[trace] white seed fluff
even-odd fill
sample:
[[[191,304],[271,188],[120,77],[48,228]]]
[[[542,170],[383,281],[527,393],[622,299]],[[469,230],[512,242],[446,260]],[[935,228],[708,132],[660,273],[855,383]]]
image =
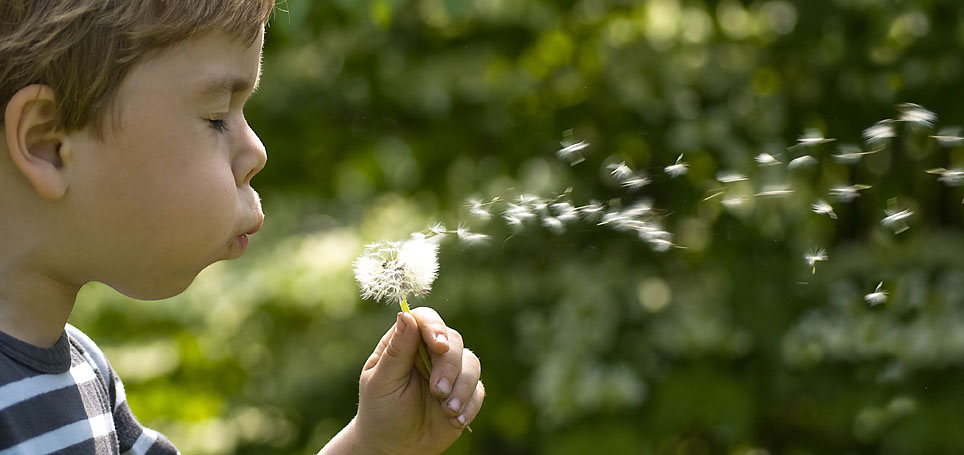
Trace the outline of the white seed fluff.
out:
[[[371,299],[385,303],[400,302],[408,296],[428,294],[439,270],[437,257],[438,245],[436,238],[426,238],[419,236],[414,236],[405,242],[379,242],[367,246],[362,254],[354,262],[354,272],[362,293],[362,298]]]

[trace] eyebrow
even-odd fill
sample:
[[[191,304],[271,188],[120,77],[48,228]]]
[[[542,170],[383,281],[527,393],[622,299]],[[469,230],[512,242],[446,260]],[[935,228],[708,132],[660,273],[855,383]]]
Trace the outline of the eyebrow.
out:
[[[224,95],[232,95],[239,92],[249,91],[253,93],[258,89],[261,74],[260,69],[254,81],[247,77],[230,74],[226,74],[215,77],[206,83],[203,87],[200,92],[203,97],[214,98]]]

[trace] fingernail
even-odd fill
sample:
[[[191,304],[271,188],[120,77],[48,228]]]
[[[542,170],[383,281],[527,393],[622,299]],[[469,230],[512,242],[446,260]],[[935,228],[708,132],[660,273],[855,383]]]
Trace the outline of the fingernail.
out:
[[[462,427],[466,426],[466,418],[464,414],[460,414],[457,418],[457,420]]]
[[[403,319],[402,314],[400,311],[397,315],[396,329],[396,333],[400,335],[404,333],[405,327],[405,323]]]
[[[451,386],[448,380],[443,378],[438,381],[436,386],[437,390],[441,393],[446,396],[451,392]]]
[[[445,335],[440,333],[435,336],[435,340],[440,343],[443,344],[447,344],[447,339]]]
[[[449,400],[447,404],[448,408],[452,410],[453,411],[459,411],[460,407],[460,402],[458,398],[453,398]]]

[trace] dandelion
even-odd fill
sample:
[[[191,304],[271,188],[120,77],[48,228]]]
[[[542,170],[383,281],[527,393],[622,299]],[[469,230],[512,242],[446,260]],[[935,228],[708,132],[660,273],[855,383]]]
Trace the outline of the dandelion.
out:
[[[582,152],[591,144],[585,141],[581,141],[576,143],[570,143],[564,142],[560,144],[564,146],[555,153],[560,158],[566,160],[570,163],[570,166],[574,166],[586,160],[582,153]]]
[[[828,260],[828,255],[824,249],[820,249],[816,250],[812,250],[807,252],[804,257],[809,266],[812,268],[812,274],[815,274],[815,271],[817,262],[823,262]]]
[[[914,103],[903,103],[897,106],[897,108],[900,113],[897,121],[906,122],[918,127],[928,128],[932,128],[937,118],[936,114]]]
[[[962,129],[959,127],[944,127],[939,130],[937,134],[929,137],[936,139],[939,144],[943,146],[956,146],[964,143],[964,137],[962,137]]]
[[[859,195],[858,191],[865,190],[871,188],[871,185],[856,184],[849,186],[839,186],[830,188],[829,193],[839,201],[848,202],[860,196]]]
[[[876,153],[880,150],[879,149],[868,151],[862,151],[858,146],[851,144],[843,144],[838,147],[838,152],[831,156],[835,161],[845,164],[853,164],[859,161],[864,155]]]
[[[716,178],[720,183],[731,183],[748,180],[748,178],[746,175],[735,172],[729,171],[722,171],[717,173]]]
[[[882,282],[879,282],[874,292],[866,294],[863,299],[871,305],[871,306],[875,306],[886,302],[888,294],[888,292],[882,289]]]
[[[361,289],[362,297],[386,303],[397,302],[407,311],[407,296],[421,295],[429,293],[438,271],[437,253],[438,247],[437,238],[426,238],[425,236],[413,235],[410,239],[403,242],[379,242],[368,245],[363,252],[354,262],[354,272]]]
[[[771,166],[776,165],[782,163],[770,154],[765,152],[761,153],[755,157],[755,161],[761,166]]]
[[[906,224],[906,220],[915,213],[911,209],[906,209],[898,211],[891,209],[885,210],[886,216],[881,220],[881,224],[885,227],[893,229],[895,234],[898,234],[907,230],[910,227]]]
[[[833,219],[837,219],[837,216],[834,211],[831,205],[824,200],[818,198],[811,206],[812,211],[817,214],[826,215]]]
[[[817,163],[816,159],[809,155],[804,155],[791,160],[787,165],[787,169],[794,170],[799,168],[808,167]]]
[[[925,170],[928,174],[936,174],[940,176],[937,180],[949,186],[959,186],[964,178],[964,169],[957,168],[953,169],[937,168]]]
[[[680,154],[676,160],[675,164],[664,167],[664,172],[672,178],[674,178],[686,174],[688,170],[688,163],[681,161],[684,154]]]
[[[863,138],[867,144],[874,147],[883,145],[890,139],[896,137],[896,130],[891,119],[887,119],[879,122],[863,131]]]

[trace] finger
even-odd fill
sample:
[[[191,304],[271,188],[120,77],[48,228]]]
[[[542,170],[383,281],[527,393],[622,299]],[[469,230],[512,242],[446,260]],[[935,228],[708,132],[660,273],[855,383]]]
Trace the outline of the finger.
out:
[[[448,329],[439,314],[433,309],[429,307],[419,307],[411,310],[411,313],[417,321],[423,339],[430,352],[441,353],[447,352],[451,347],[447,341]]]
[[[441,354],[432,354],[432,364],[433,366],[429,383],[432,388],[432,394],[438,399],[443,400],[449,397],[452,392],[463,367],[463,341],[461,335],[453,329],[449,329],[447,338],[449,346],[448,351]]]
[[[398,313],[395,329],[374,368],[374,376],[382,380],[389,381],[396,379],[406,378],[410,375],[420,341],[414,318],[406,313]]]
[[[362,370],[363,372],[369,370],[374,367],[384,351],[387,347],[392,336],[395,331],[398,324],[396,320],[396,324],[391,327],[383,336],[377,345],[375,349],[366,362]]]
[[[461,370],[455,382],[450,396],[442,403],[443,409],[449,417],[456,417],[463,413],[466,405],[470,402],[479,382],[481,371],[480,361],[474,353],[467,349],[463,349],[462,362]]]
[[[475,420],[481,408],[485,395],[485,390],[482,382],[478,382],[474,391],[471,397],[458,415],[449,419],[450,423],[455,427],[461,429],[465,428]]]

